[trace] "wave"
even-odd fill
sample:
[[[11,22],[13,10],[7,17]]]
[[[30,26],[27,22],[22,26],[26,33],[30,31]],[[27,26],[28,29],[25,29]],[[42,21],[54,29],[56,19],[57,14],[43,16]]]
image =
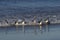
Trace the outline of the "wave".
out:
[[[1,14],[0,15],[5,14],[3,15],[7,15],[14,14],[12,15],[17,14],[18,15],[19,14],[23,15],[24,14],[42,14],[40,15],[45,14],[59,14],[60,12],[60,0],[0,0],[0,12]]]

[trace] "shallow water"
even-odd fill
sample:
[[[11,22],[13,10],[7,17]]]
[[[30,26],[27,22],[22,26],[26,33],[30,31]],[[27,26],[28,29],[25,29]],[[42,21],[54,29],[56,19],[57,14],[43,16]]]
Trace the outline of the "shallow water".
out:
[[[58,24],[56,25],[50,25],[38,26],[15,26],[3,28],[2,26],[0,29],[0,40],[60,40],[60,25]]]
[[[60,14],[60,0],[0,0],[0,17],[2,19],[2,17],[5,19],[6,19],[6,17],[10,18],[10,17],[8,17],[8,16],[12,16],[13,14],[15,16],[17,15],[17,16],[22,16],[23,15],[23,16],[28,16],[28,19],[30,15],[33,15],[34,14],[34,15],[41,16],[43,14],[43,15],[51,15],[54,14],[55,16],[57,14],[59,15]],[[6,27],[6,28],[4,28],[2,27],[0,28],[0,40],[60,40],[60,25],[45,25],[45,26],[12,26],[12,27]],[[8,15],[8,16],[5,16]],[[4,17],[5,17],[5,18]],[[32,18],[32,17],[31,17]]]

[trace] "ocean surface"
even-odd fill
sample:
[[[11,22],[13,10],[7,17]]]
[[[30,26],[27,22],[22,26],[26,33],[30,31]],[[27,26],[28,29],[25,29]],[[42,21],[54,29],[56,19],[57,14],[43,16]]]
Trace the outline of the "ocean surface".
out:
[[[50,25],[38,26],[16,26],[4,27],[6,28],[2,27],[0,29],[0,40],[60,40],[60,24],[56,24],[58,25]]]
[[[15,15],[24,15],[28,14],[31,15],[29,14],[33,15],[37,15],[35,14],[42,15],[59,15],[60,13],[60,0],[0,0],[0,16],[10,15],[8,16]]]

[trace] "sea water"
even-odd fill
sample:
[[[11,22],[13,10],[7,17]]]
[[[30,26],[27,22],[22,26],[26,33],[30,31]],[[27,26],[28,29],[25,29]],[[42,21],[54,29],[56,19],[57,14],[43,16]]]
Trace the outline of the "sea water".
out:
[[[13,16],[16,17],[20,16],[18,17],[25,16],[23,17],[28,16],[29,16],[32,17],[29,15],[35,16],[33,15],[37,16],[35,15],[39,16],[44,15],[42,16],[46,15],[44,16],[51,15],[60,15],[60,0],[0,0],[0,20],[2,20],[2,18],[5,19],[8,17],[9,18]],[[60,24],[58,25],[52,25],[38,26],[15,26],[5,27],[1,27],[0,30],[0,40],[60,40]],[[28,17],[28,18],[29,18],[30,17]]]
[[[60,10],[60,0],[0,0],[0,16],[10,15],[8,16],[16,15],[14,16],[18,15],[18,16],[30,14],[28,15],[54,15],[58,14],[59,16]]]
[[[50,25],[38,26],[15,26],[5,27],[1,27],[0,30],[0,40],[60,40],[60,25],[58,24],[56,25]]]

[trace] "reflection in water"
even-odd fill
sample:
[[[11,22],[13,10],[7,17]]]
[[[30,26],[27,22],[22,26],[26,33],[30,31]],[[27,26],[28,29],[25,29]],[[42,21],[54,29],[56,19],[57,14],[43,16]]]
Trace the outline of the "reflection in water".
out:
[[[25,35],[25,29],[23,24],[22,29],[22,31]]]
[[[60,25],[45,25],[41,26],[18,26],[6,27],[0,27],[0,40],[4,39],[2,40],[9,40],[7,39],[12,40],[17,40],[17,39],[21,40],[19,39],[24,40],[51,40],[60,39],[59,36],[60,38]]]
[[[6,26],[5,31],[6,36],[8,33],[8,28]]]
[[[42,31],[42,26],[40,26],[40,31]]]
[[[34,34],[37,35],[37,31],[35,26],[34,29]]]
[[[16,26],[16,32],[18,32],[18,26]]]
[[[11,31],[18,33],[20,32],[26,34],[24,33],[34,33],[36,35],[40,32],[42,35],[44,31],[47,32],[49,32],[49,29],[48,25],[44,26],[45,27],[41,26],[26,26],[22,25],[24,26],[20,26],[10,27],[6,27],[5,26],[4,31],[7,36],[8,32],[13,32]],[[3,28],[0,28],[1,32],[3,32]],[[28,32],[25,32],[26,31]],[[33,31],[34,31],[35,32],[33,32]]]
[[[40,26],[40,30],[41,34],[43,33],[42,28],[42,26]]]
[[[49,32],[49,27],[50,26],[46,25],[46,32]]]

